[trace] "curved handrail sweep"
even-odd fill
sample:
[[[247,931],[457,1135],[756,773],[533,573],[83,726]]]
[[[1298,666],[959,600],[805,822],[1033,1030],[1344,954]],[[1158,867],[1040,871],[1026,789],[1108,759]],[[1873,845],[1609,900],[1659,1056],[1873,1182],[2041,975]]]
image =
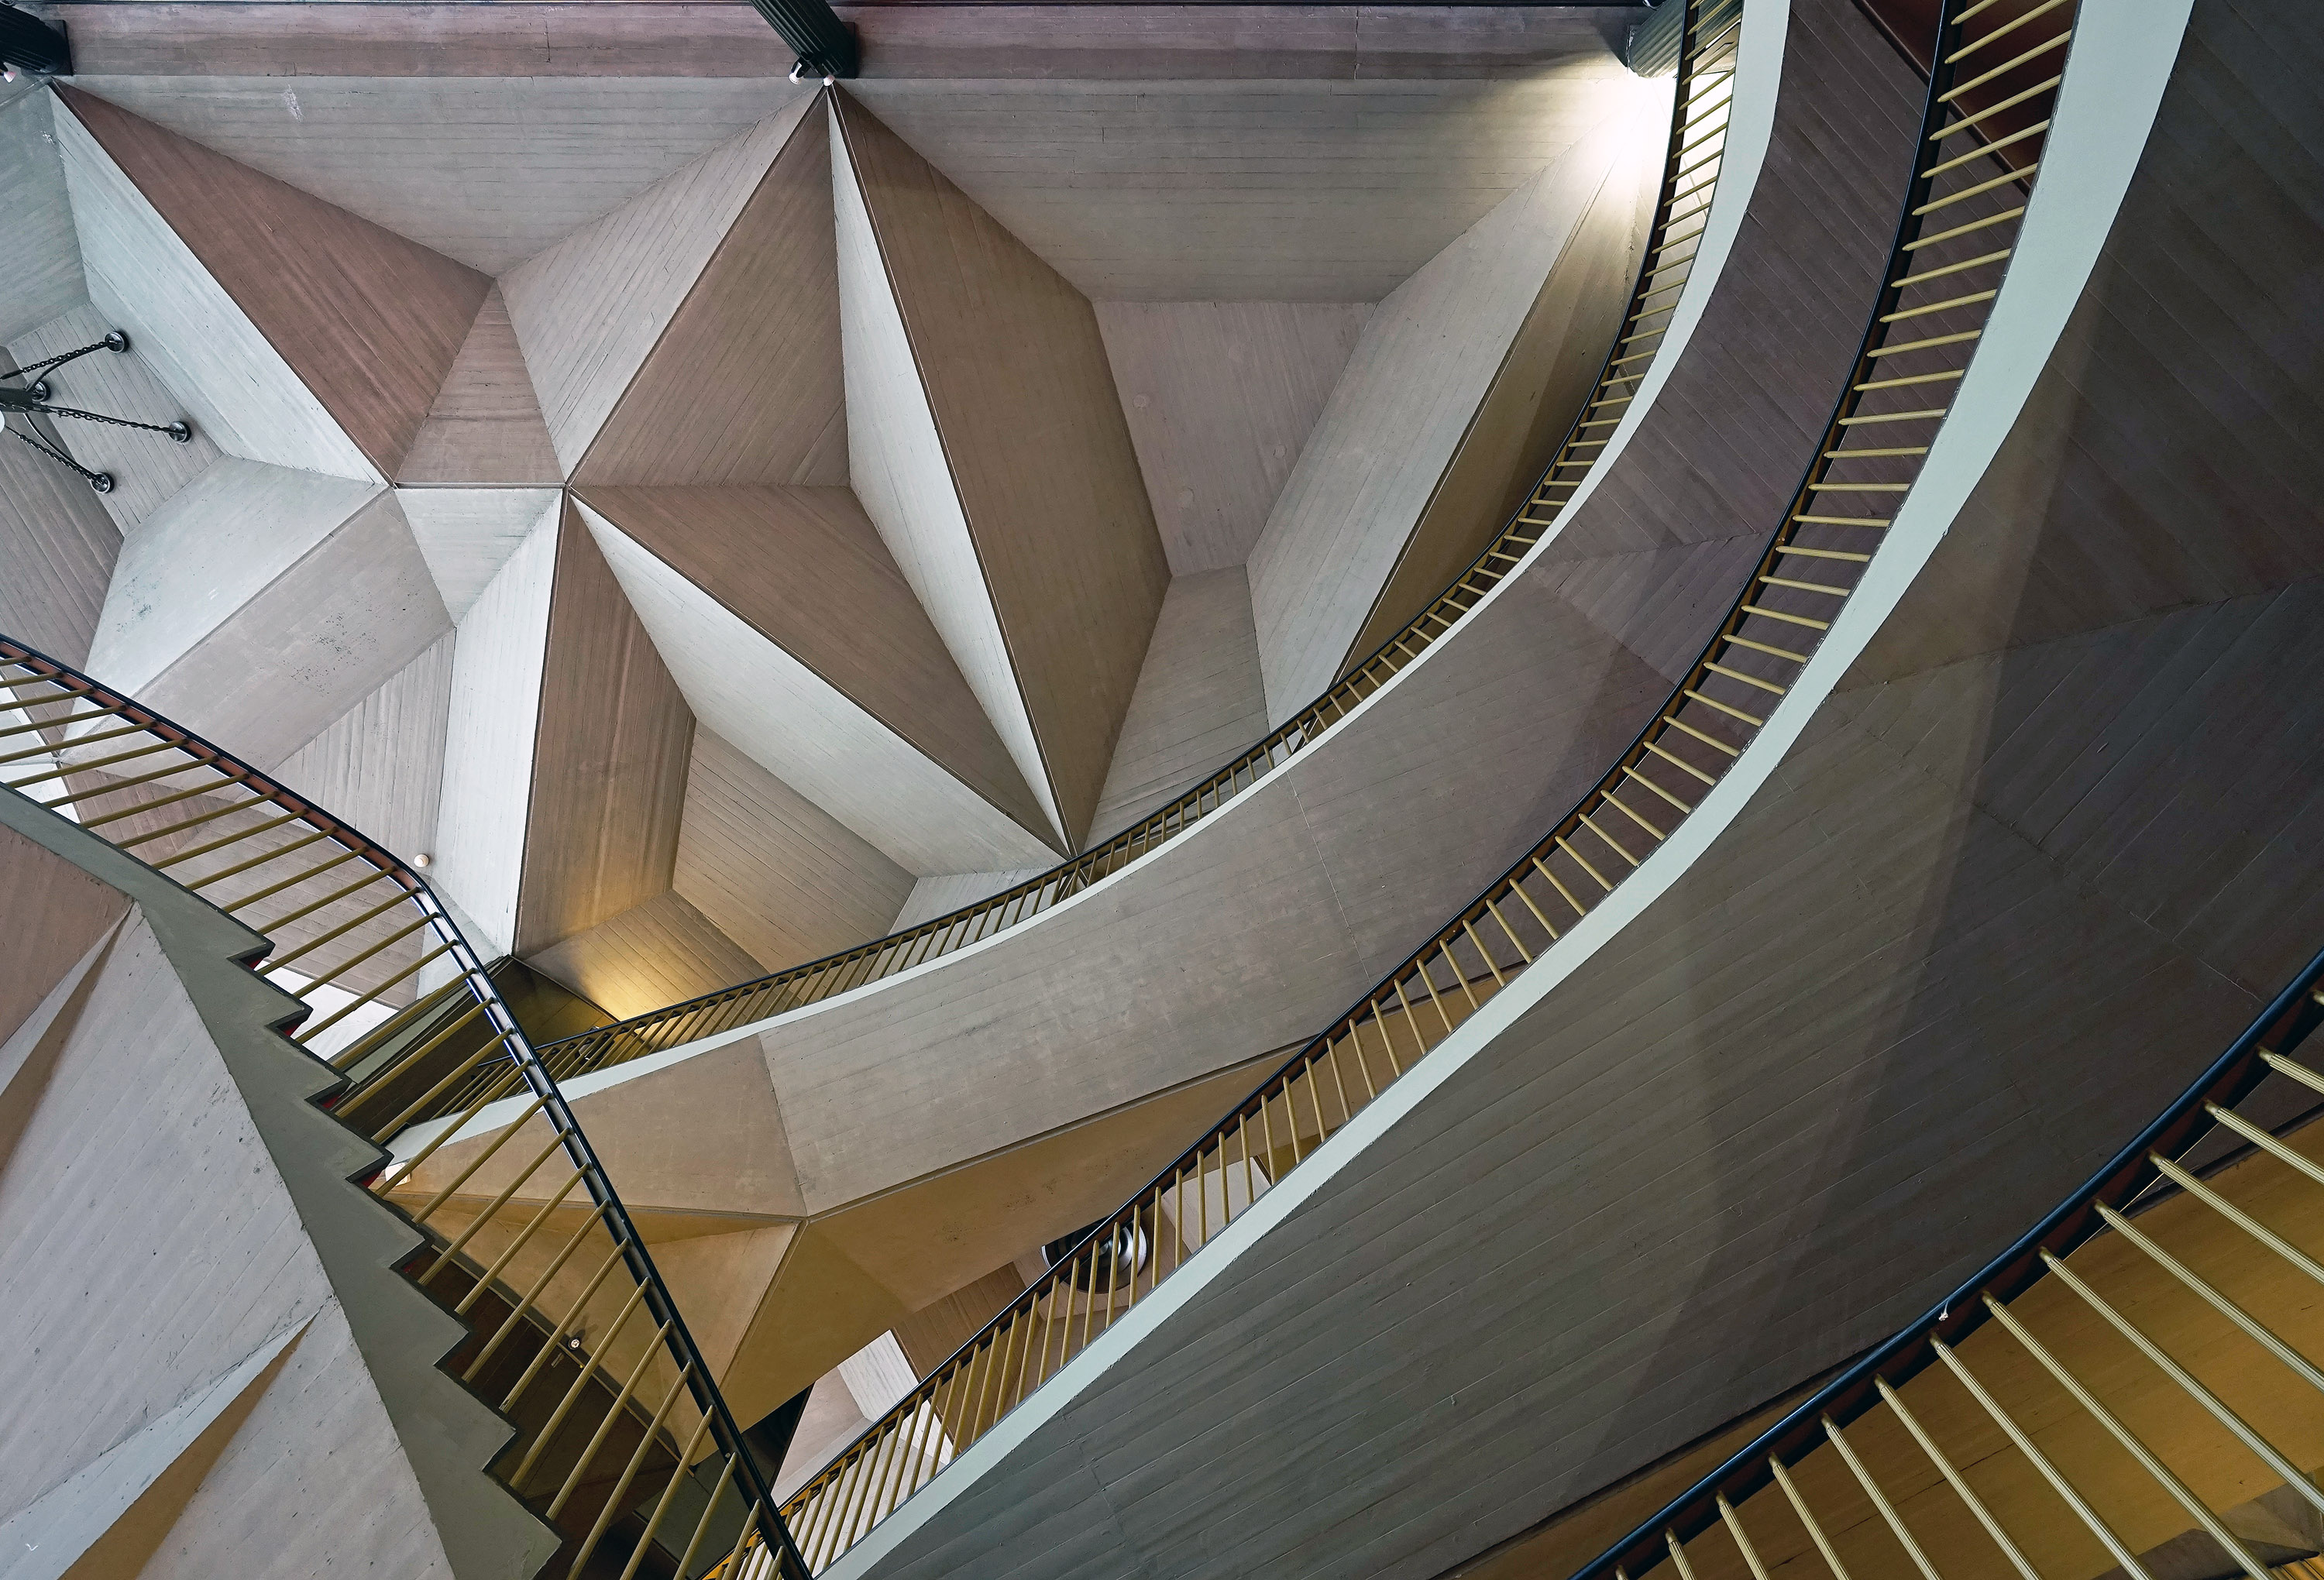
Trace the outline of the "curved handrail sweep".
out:
[[[622,1575],[632,1576],[675,1511],[690,1531],[678,1571],[720,1552],[731,1575],[744,1544],[781,1554],[786,1575],[805,1575],[764,1482],[640,1235],[551,1076],[454,920],[418,873],[358,831],[191,732],[39,651],[0,636],[0,789],[60,816],[270,937],[266,954],[246,963],[309,1006],[291,1039],[346,1078],[323,1105],[375,1145],[405,1126],[412,1079],[432,1074],[442,1050],[459,1047],[456,1078],[480,1074],[490,1095],[530,1093],[522,1116],[484,1139],[454,1178],[422,1193],[419,1171],[442,1139],[407,1160],[385,1160],[364,1183],[427,1240],[400,1271],[471,1324],[473,1337],[442,1364],[518,1429],[493,1469],[504,1484],[564,1534],[578,1577],[619,1520],[643,1520]],[[384,1001],[432,967],[451,979],[397,1014]],[[493,1164],[514,1177],[488,1206],[461,1190]],[[512,1209],[517,1188],[547,1166],[549,1208]],[[631,1289],[623,1299],[608,1281],[619,1267]],[[626,1381],[617,1391],[609,1364],[617,1355]],[[552,1157],[570,1170],[558,1190]]]
[[[1833,503],[1831,496],[1899,497],[1912,488],[1934,433],[1950,412],[1941,395],[1960,380],[1999,289],[2038,163],[1992,178],[1981,137],[1958,153],[1947,144],[1977,133],[1987,111],[1963,109],[1961,99],[1997,79],[1978,53],[2005,34],[2030,46],[2011,68],[2067,47],[2071,11],[2040,41],[2016,35],[2017,18],[1972,40],[1963,27],[1995,0],[1966,0],[1941,18],[1941,42],[1884,280],[1821,442],[1749,579],[1686,676],[1615,765],[1534,849],[1119,1209],[1092,1227],[1037,1281],[783,1505],[811,1569],[819,1573],[1128,1311],[1605,900],[1683,821],[1767,721],[1768,698],[1779,703],[1873,558],[1890,518]],[[2062,73],[2010,101],[2047,103]],[[1731,41],[1708,63],[1731,65]],[[2042,0],[2044,14],[2072,0]]]
[[[563,1079],[805,1006],[954,952],[1048,910],[1174,839],[1289,761],[1448,632],[1512,570],[1575,496],[1650,368],[1683,295],[1716,188],[1724,150],[1732,55],[1743,0],[1687,0],[1688,51],[1680,78],[1660,191],[1628,308],[1589,397],[1538,482],[1499,533],[1431,604],[1307,706],[1184,795],[1092,850],[1031,878],[937,918],[856,947],[549,1044],[542,1053]]]
[[[2324,1019],[2324,953],[2318,954],[2193,1083],[2089,1178],[1995,1258],[1914,1320],[1868,1352],[1580,1571],[1572,1580],[1612,1580],[1646,1573],[1668,1555],[1681,1576],[1693,1574],[1687,1545],[1721,1527],[1755,1575],[1767,1570],[1744,1520],[1757,1493],[1775,1485],[1803,1531],[1841,1575],[1830,1503],[1819,1520],[1813,1501],[1824,1486],[1854,1484],[1870,1498],[1883,1525],[1917,1557],[1921,1547],[1879,1480],[1895,1457],[1868,1450],[1866,1429],[1851,1443],[1846,1430],[1877,1416],[1896,1447],[1910,1441],[1918,1458],[1903,1462],[1949,1484],[2011,1568],[2033,1577],[2025,1529],[2013,1535],[1995,1511],[1996,1460],[1979,1461],[1982,1495],[1963,1474],[1964,1455],[1946,1452],[1935,1418],[1916,1414],[1903,1392],[1919,1373],[1939,1365],[1963,1387],[1988,1425],[2017,1447],[2026,1473],[2048,1484],[2080,1522],[2130,1575],[2147,1575],[2140,1560],[2067,1473],[2032,1439],[2022,1409],[2013,1416],[1991,1372],[1981,1379],[1960,1350],[1973,1331],[1997,1323],[2222,1550],[2229,1563],[2268,1580],[2267,1566],[2171,1470],[2160,1450],[2125,1425],[2009,1308],[2031,1289],[2053,1279],[2133,1346],[2191,1404],[2223,1428],[2322,1515],[2324,1489],[2098,1290],[2098,1274],[2071,1266],[2077,1249],[2112,1231],[2166,1280],[2179,1284],[2275,1357],[2296,1380],[2324,1393],[2324,1372],[2206,1276],[2180,1261],[2132,1217],[2167,1197],[2190,1196],[2247,1236],[2237,1248],[2264,1247],[2322,1284],[2324,1271],[2209,1183],[2226,1165],[2264,1153],[2308,1183],[2324,1187],[2324,1169],[2282,1137],[2316,1116],[2324,1074],[2290,1057]],[[2310,1102],[2293,1124],[2266,1127],[2235,1111],[2273,1079]],[[2204,1142],[2233,1138],[2236,1149],[2206,1166],[2190,1157]],[[1762,1513],[1760,1544],[1772,1539]]]

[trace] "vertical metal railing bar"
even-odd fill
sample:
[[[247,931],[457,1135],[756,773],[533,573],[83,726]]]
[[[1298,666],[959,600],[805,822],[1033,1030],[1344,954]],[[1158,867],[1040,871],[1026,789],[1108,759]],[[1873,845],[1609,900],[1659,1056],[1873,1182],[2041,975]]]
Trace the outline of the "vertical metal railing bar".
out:
[[[352,861],[371,868],[367,876],[276,916],[250,918],[259,931],[272,932],[352,900],[362,906],[353,919],[323,925],[316,936],[249,963],[261,975],[305,962],[290,990],[319,1008],[310,997],[395,945],[430,932],[438,942],[408,967],[364,990],[348,989],[349,1004],[307,1023],[292,1038],[305,1042],[352,1012],[370,1006],[429,962],[447,961],[452,979],[420,1001],[436,1005],[457,988],[474,1001],[447,1029],[394,1063],[399,1071],[420,1066],[459,1030],[479,1021],[491,1034],[456,1075],[482,1065],[488,1095],[528,1088],[534,1100],[518,1122],[501,1132],[503,1142],[536,1115],[547,1119],[552,1137],[486,1210],[449,1239],[425,1222],[498,1147],[497,1142],[414,1216],[384,1196],[456,1129],[451,1126],[392,1175],[384,1167],[372,1177],[380,1199],[427,1235],[433,1263],[415,1278],[423,1287],[451,1264],[552,1153],[562,1150],[571,1169],[541,1204],[520,1203],[531,1215],[488,1267],[469,1267],[474,1287],[447,1305],[464,1316],[578,1187],[593,1208],[549,1272],[521,1298],[508,1291],[512,1309],[465,1382],[526,1315],[592,1226],[604,1227],[615,1249],[582,1298],[585,1303],[617,1260],[625,1268],[678,1374],[668,1397],[673,1405],[681,1384],[701,1417],[692,1447],[706,1434],[729,1462],[721,1487],[738,1483],[761,1529],[775,1532],[788,1574],[805,1575],[762,1478],[639,1234],[555,1081],[449,914],[428,885],[394,856],[346,823],[164,718],[28,647],[0,638],[0,669],[30,673],[0,684],[0,706],[27,717],[18,732],[46,732],[53,770],[8,783],[21,795],[29,785],[64,780],[69,794],[34,802],[52,811],[151,785],[152,795],[83,823],[89,830],[199,795],[235,793],[239,800],[109,842],[127,855],[158,839],[260,808],[281,810],[236,832],[168,854],[148,867],[156,873],[204,855],[235,855],[243,843],[301,822],[311,831],[180,885],[192,894],[324,841],[341,853],[239,896],[220,895],[210,902],[226,914],[297,890]],[[70,738],[71,726],[98,717],[121,717],[154,742],[135,754],[78,755],[89,738]],[[167,752],[180,759],[168,768],[71,790],[71,779],[149,752]],[[424,1098],[384,1126],[359,1125],[358,1133],[375,1142],[391,1134],[447,1084],[440,1079]],[[360,932],[408,900],[420,918],[372,940]],[[649,1419],[631,1479],[656,1443],[675,1447]],[[363,1054],[368,1032],[325,1062],[342,1071]],[[350,1113],[378,1089],[340,1089],[324,1106],[343,1103]],[[394,891],[383,904],[364,900],[363,892],[381,883]],[[188,774],[213,776],[188,789],[163,783]],[[609,1500],[599,1524],[609,1527],[618,1511]],[[600,1427],[601,1438],[622,1411],[620,1401]],[[600,1528],[585,1542],[584,1559],[605,1533]],[[352,952],[309,959],[334,943]],[[690,1467],[680,1458],[672,1473],[682,1476]],[[533,1370],[552,1353],[545,1345]],[[641,1367],[659,1351],[649,1346]]]
[[[1092,850],[976,903],[872,942],[570,1038],[544,1051],[556,1059],[568,1047],[578,1069],[594,1070],[780,1013],[916,967],[1038,915],[1185,831],[1287,762],[1356,704],[1457,625],[1480,597],[1508,575],[1577,491],[1607,439],[1589,436],[1620,420],[1600,413],[1628,404],[1646,370],[1618,371],[1653,357],[1656,351],[1625,353],[1624,346],[1665,335],[1692,262],[1692,253],[1665,262],[1665,255],[1698,241],[1702,228],[1673,234],[1674,225],[1693,223],[1706,216],[1724,147],[1703,148],[1723,135],[1727,98],[1699,102],[1729,84],[1741,18],[1742,0],[1712,0],[1694,5],[1690,25],[1700,32],[1674,109],[1674,130],[1645,258],[1624,318],[1593,390],[1537,482],[1501,530],[1426,608],[1294,717],[1181,796]],[[1658,327],[1635,329],[1642,318],[1666,317]],[[842,985],[851,969],[868,961],[871,968]],[[1667,293],[1671,299],[1650,308],[1646,301]]]

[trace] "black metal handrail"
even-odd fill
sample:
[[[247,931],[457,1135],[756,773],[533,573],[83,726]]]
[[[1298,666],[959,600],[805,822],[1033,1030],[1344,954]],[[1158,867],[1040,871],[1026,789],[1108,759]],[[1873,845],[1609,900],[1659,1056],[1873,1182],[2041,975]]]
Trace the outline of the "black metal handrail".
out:
[[[374,877],[338,888],[332,902],[306,909],[329,918],[332,905],[363,905],[367,883],[383,878],[417,908],[425,930],[441,941],[420,962],[443,961],[474,1001],[466,1019],[480,1015],[498,1053],[486,1067],[505,1070],[501,1090],[521,1082],[548,1122],[639,1291],[638,1301],[659,1328],[673,1364],[752,1509],[736,1548],[757,1528],[771,1534],[788,1575],[806,1575],[769,1487],[613,1182],[551,1076],[460,928],[423,877],[385,847],[204,739],[65,664],[21,643],[0,636],[0,710],[29,720],[5,732],[13,749],[1,760],[22,762],[41,749],[21,744],[28,733],[49,749],[32,776],[0,780],[0,788],[60,816],[69,805],[81,827],[173,883],[187,880],[164,869],[193,856],[217,859],[220,870],[187,891],[228,915],[249,901],[201,894],[201,887],[230,874],[254,882],[293,850],[311,859],[317,845],[342,852],[323,866],[370,868]],[[275,814],[152,867],[134,848],[173,832],[140,830],[123,843],[97,829],[166,805],[182,808],[188,802],[204,809],[179,821],[181,828],[209,827],[261,805]],[[328,1112],[348,1089],[345,1074],[376,1037],[376,1032],[325,1063],[342,1082],[318,1100]],[[313,943],[284,952],[276,940],[265,957],[244,962],[260,976],[290,968],[266,963],[309,955]],[[165,764],[161,771],[125,776],[115,784],[98,767],[130,758]],[[342,947],[351,951],[366,941],[364,921],[394,905],[393,897],[337,930],[355,934]],[[360,998],[294,1033],[293,1041],[314,1034],[364,1002]],[[24,794],[26,785],[65,783],[67,795],[46,801]],[[102,740],[101,755],[76,767],[76,739]],[[247,794],[248,799],[217,810],[199,801],[228,792]],[[92,816],[108,795],[130,796],[126,805]],[[84,721],[103,723],[103,734],[77,738],[72,731]],[[275,885],[295,896],[319,877]],[[319,962],[305,958],[300,976],[316,981]],[[295,841],[281,838],[286,824],[311,831]],[[180,776],[206,772],[217,776],[189,787]],[[720,1494],[711,1495],[705,1515],[714,1512]],[[365,1183],[376,1182],[387,1171],[384,1163]],[[272,890],[254,887],[254,897],[272,897]],[[254,848],[259,856],[229,863]]]
[[[1985,1296],[2005,1305],[2051,1274],[2047,1257],[2063,1261],[2073,1250],[2109,1230],[2103,1210],[2127,1208],[2158,1185],[2172,1185],[2155,1158],[2182,1156],[2220,1126],[2209,1110],[2234,1108],[2273,1073],[2268,1056],[2289,1055],[2324,1019],[2324,952],[2319,952],[2278,993],[2227,1048],[2167,1107],[2031,1228],[1911,1322],[1848,1367],[1582,1568],[1572,1580],[1609,1580],[1616,1572],[1644,1573],[1662,1558],[1673,1536],[1682,1544],[1723,1521],[1718,1501],[1735,1505],[1774,1482],[1773,1464],[1792,1462],[1824,1441],[1826,1417],[1843,1428],[1883,1403],[1879,1383],[1897,1388],[1938,1361],[1937,1344],[1955,1347],[1993,1318]]]

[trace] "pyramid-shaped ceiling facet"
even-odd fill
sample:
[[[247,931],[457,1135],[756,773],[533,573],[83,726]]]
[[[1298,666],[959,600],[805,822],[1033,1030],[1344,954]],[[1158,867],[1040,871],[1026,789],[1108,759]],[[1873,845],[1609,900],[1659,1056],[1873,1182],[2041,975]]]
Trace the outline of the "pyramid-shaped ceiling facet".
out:
[[[494,285],[487,294],[394,481],[403,484],[465,486],[496,485],[556,485],[562,476],[500,286]]]
[[[124,544],[88,660],[91,673],[260,765],[280,762],[410,662],[451,628],[445,608],[393,494],[379,486],[229,457],[219,461],[134,528]]]
[[[844,485],[848,479],[827,118],[818,114],[802,116],[591,445],[573,480],[583,484],[754,484]]]
[[[392,477],[401,467],[490,289],[486,277],[403,237],[76,89],[60,89],[74,115],[381,475]]]
[[[515,921],[516,953],[530,954],[588,930],[669,890],[674,866],[694,720],[662,660],[575,508],[567,505],[559,527],[545,638],[523,864]]]
[[[834,158],[848,390],[851,476],[859,495],[1017,761],[1071,841],[1086,832],[1169,575],[1092,307],[1079,292],[853,99],[836,93],[832,101],[843,137]]]
[[[609,561],[697,716],[736,748],[910,871],[930,872],[1051,860],[1045,818],[877,533],[849,490],[755,488],[586,489],[579,496]]]
[[[701,157],[502,278],[507,304],[557,455],[568,473],[578,464],[814,100],[801,99]]]
[[[1640,237],[1637,153],[1625,120],[1615,116],[1584,137],[1414,273],[1377,308],[1251,552],[1248,570],[1270,717],[1286,719],[1425,606],[1501,528],[1552,454],[1587,393],[1624,308]]]

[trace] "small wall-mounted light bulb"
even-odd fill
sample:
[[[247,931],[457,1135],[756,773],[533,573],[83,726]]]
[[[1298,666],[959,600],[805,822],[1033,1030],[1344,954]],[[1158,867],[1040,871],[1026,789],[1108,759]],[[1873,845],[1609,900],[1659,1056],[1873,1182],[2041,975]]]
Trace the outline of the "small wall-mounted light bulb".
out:
[[[425,869],[432,866],[433,857],[429,852],[422,851],[416,854],[412,859],[412,864],[416,868]]]

